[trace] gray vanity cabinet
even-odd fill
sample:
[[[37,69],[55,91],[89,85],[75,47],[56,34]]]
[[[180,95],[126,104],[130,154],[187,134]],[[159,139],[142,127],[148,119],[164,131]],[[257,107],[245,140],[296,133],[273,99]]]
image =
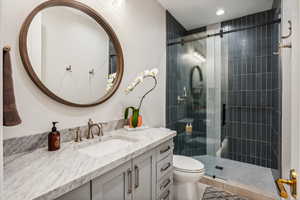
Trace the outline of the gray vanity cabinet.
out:
[[[156,189],[155,185],[156,181],[156,166],[155,151],[151,151],[151,152],[145,154],[133,160],[132,164],[133,170],[133,200],[155,200],[156,193],[155,189]]]
[[[57,200],[91,200],[90,189],[90,182],[86,184],[66,194],[56,199]]]
[[[127,163],[98,178],[92,180],[92,200],[131,200],[132,193],[132,189],[128,186],[132,185],[132,179],[129,178],[132,177],[132,164],[131,162],[127,162]]]
[[[58,200],[162,200],[172,200],[172,193],[173,177],[172,173],[173,165],[172,161],[173,155],[172,153],[173,149],[173,142],[170,140],[152,150],[145,153],[129,161],[99,177],[94,179],[89,183],[57,199]]]
[[[129,162],[96,179],[92,180],[92,199],[95,200],[155,200],[155,180],[156,174],[155,163],[155,155],[154,150],[150,152],[145,154],[137,158],[136,158]]]

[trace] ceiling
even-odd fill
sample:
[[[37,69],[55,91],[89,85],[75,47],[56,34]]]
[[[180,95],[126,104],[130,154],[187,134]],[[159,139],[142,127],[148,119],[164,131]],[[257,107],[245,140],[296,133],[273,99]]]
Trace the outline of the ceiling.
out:
[[[273,0],[158,0],[164,8],[168,10],[187,30],[190,30],[212,24],[232,19],[251,14],[259,12],[266,10],[271,9],[273,4]],[[221,16],[217,16],[216,13],[217,9],[221,9],[220,8],[225,10],[225,14]]]

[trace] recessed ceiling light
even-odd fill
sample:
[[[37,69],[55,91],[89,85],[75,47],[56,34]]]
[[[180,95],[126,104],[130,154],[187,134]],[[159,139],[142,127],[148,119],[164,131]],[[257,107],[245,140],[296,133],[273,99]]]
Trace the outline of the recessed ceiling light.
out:
[[[216,11],[216,15],[220,16],[225,14],[225,13],[224,9],[219,9]]]

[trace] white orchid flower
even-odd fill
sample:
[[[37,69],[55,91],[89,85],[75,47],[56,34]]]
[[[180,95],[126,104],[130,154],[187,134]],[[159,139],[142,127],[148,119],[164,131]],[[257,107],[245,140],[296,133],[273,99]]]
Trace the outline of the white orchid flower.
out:
[[[127,94],[134,90],[134,89],[138,84],[143,82],[145,80],[143,79],[150,76],[151,77],[157,78],[156,77],[158,73],[158,69],[156,68],[155,68],[151,70],[146,70],[138,75],[134,80],[125,90],[126,94]]]
[[[156,68],[155,68],[151,70],[146,70],[142,73],[137,76],[134,80],[125,90],[126,94],[128,94],[135,89],[136,86],[140,83],[142,83],[145,78],[153,78],[155,82],[153,88],[152,88],[144,94],[140,101],[139,105],[138,110],[140,110],[142,103],[144,99],[148,94],[154,90],[157,85],[157,79],[156,77],[158,73],[158,69]]]
[[[113,86],[113,83],[116,78],[117,74],[115,73],[111,74],[109,74],[108,77],[106,89],[106,91],[110,91]]]
[[[159,70],[157,68],[153,68],[155,69],[152,69],[150,73],[151,73],[152,76],[156,77],[158,73]]]
[[[143,75],[139,75],[135,80],[136,83],[142,83],[144,78]]]
[[[149,75],[150,73],[150,71],[149,70],[145,70],[143,73],[143,75],[144,77]]]

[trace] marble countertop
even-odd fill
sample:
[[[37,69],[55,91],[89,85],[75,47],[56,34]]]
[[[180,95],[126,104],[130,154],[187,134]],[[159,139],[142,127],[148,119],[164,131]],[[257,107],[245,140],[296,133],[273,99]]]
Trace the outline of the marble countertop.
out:
[[[145,130],[129,132],[123,129],[105,133],[104,138],[116,136],[127,137],[136,140],[135,144],[116,152],[100,158],[92,157],[78,151],[81,148],[100,142],[100,138],[98,137],[92,140],[86,140],[80,143],[71,142],[63,143],[60,150],[55,152],[48,152],[46,148],[38,149],[32,152],[13,156],[5,158],[4,169],[4,192],[3,196],[5,200],[46,200],[54,199],[98,177],[124,163],[154,148],[160,144],[173,138],[177,132],[162,128],[151,128]]]

